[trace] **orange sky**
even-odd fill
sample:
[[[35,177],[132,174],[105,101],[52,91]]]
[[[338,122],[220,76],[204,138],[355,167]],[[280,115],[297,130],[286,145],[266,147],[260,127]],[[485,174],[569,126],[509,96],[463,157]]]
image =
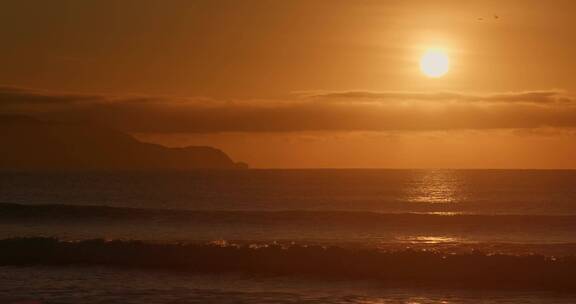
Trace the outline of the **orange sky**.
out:
[[[236,160],[245,161],[256,167],[499,168],[576,168],[576,132],[576,84],[572,75],[576,68],[576,20],[572,15],[576,8],[574,1],[513,0],[509,1],[446,1],[230,0],[104,0],[64,1],[5,0],[0,3],[0,66],[0,112],[28,114],[58,120],[93,121],[111,125],[145,139],[171,145],[206,144],[222,148]],[[451,60],[450,73],[439,79],[426,78],[418,69],[419,56],[429,47],[444,47]]]

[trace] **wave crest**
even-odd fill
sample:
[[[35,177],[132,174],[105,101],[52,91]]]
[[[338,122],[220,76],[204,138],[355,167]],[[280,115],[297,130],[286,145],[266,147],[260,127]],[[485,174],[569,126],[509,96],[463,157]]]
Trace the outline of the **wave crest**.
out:
[[[230,244],[224,242],[204,244],[164,244],[139,241],[115,240],[109,241],[101,239],[77,241],[64,241],[53,238],[14,238],[0,240],[0,265],[96,265],[209,273],[226,273],[235,272],[266,275],[299,275],[329,278],[374,279],[393,284],[404,283],[448,284],[462,286],[487,286],[491,287],[522,286],[552,289],[574,290],[576,286],[573,276],[576,271],[576,256],[554,257],[539,255],[486,254],[479,251],[451,254],[444,252],[421,250],[385,251],[373,249],[355,249],[336,247],[270,244],[257,246]]]

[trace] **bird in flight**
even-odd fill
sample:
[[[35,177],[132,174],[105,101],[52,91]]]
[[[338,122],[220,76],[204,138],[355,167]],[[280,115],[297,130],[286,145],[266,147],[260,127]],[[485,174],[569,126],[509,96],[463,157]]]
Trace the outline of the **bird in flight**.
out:
[[[498,15],[493,15],[493,19],[495,20],[499,20],[500,18],[500,16]],[[478,17],[477,20],[480,21],[485,21],[485,18],[483,17]]]

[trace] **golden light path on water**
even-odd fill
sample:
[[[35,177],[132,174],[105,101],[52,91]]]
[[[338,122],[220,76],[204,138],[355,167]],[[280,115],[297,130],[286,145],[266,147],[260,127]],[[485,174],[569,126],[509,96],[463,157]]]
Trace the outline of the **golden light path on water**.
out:
[[[462,190],[461,181],[458,177],[455,172],[447,170],[433,170],[431,171],[423,171],[413,182],[414,187],[411,188],[407,194],[408,201],[412,203],[433,204],[439,204],[446,205],[459,203],[463,198],[464,194]],[[450,244],[464,241],[463,239],[455,237],[443,235],[409,235],[396,238],[400,243],[417,244]],[[447,211],[423,212],[429,214],[443,216],[452,216],[462,214],[461,212]]]
[[[433,244],[450,243],[454,243],[459,242],[462,240],[459,238],[444,236],[409,236],[405,237],[401,237],[397,239],[403,242],[419,244]]]
[[[457,203],[463,199],[463,193],[461,190],[461,182],[453,171],[435,170],[433,171],[423,171],[421,176],[418,177],[414,182],[414,187],[410,188],[407,194],[407,198],[408,202],[417,203],[446,204],[453,203]]]

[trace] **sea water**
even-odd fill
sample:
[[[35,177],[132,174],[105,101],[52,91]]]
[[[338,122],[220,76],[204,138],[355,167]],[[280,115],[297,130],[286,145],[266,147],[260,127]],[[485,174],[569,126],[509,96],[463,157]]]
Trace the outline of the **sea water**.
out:
[[[245,246],[333,246],[350,250],[429,250],[453,254],[478,250],[488,254],[570,256],[576,255],[576,171],[532,170],[217,170],[188,172],[0,172],[0,238],[31,237],[50,237],[63,241],[80,241],[90,239],[119,240],[135,240],[158,244],[231,244]],[[125,269],[106,266],[49,266],[2,266],[0,273],[0,299],[13,302],[31,300],[47,303],[476,303],[573,303],[576,299],[570,293],[547,290],[514,288],[504,290],[469,288],[415,288],[411,286],[392,286],[377,279],[309,277],[296,275],[214,274],[183,273],[160,269]]]

